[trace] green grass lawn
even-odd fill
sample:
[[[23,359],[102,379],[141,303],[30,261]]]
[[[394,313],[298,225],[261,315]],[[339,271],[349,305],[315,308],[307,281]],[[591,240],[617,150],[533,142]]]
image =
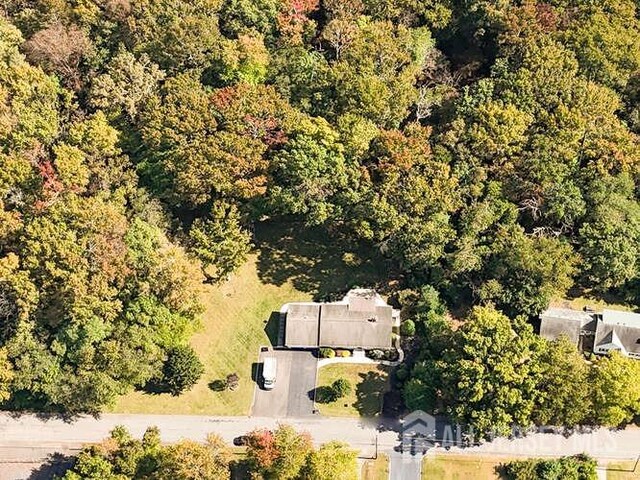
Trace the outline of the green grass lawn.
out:
[[[636,461],[630,461],[628,462],[623,462],[611,463],[607,465],[607,480],[636,480],[640,479],[640,465],[636,466]],[[634,472],[634,467],[636,467]]]
[[[296,223],[266,222],[256,225],[256,252],[224,285],[207,286],[203,298],[206,308],[202,322],[202,329],[192,337],[191,343],[205,366],[205,372],[199,383],[191,390],[178,397],[173,397],[168,394],[150,394],[136,391],[122,397],[111,411],[125,413],[248,415],[253,397],[254,385],[251,378],[253,365],[257,358],[259,346],[271,344],[265,329],[269,329],[272,339],[277,329],[277,315],[272,318],[272,312],[278,312],[282,304],[293,301],[307,301],[311,299],[340,298],[352,286],[374,286],[383,291],[390,276],[388,264],[379,257],[370,258],[365,251],[353,251],[357,261],[342,254],[349,249],[319,229],[302,228]],[[240,376],[240,387],[232,392],[215,392],[208,386],[211,382],[223,379],[233,372]]]
[[[389,459],[387,455],[379,454],[377,458],[378,459],[365,461],[362,467],[361,476],[362,480],[388,480],[389,476]]]
[[[255,255],[226,282],[219,286],[207,286],[203,300],[206,306],[201,330],[192,337],[191,343],[205,366],[205,373],[197,385],[191,390],[178,397],[167,394],[149,394],[141,392],[133,392],[120,398],[113,411],[125,413],[237,415],[248,415],[253,397],[254,383],[251,378],[253,364],[257,358],[259,346],[271,344],[265,329],[272,313],[279,310],[282,304],[291,301],[308,300],[310,296],[297,290],[288,282],[283,282],[279,286],[263,283],[258,276]],[[224,378],[230,373],[237,373],[240,377],[239,387],[236,391],[214,392],[207,386],[210,382]],[[270,329],[276,328],[275,317],[269,324]]]
[[[443,456],[427,457],[423,460],[422,471],[422,480],[467,480],[471,479],[478,480],[488,480],[501,479],[500,475],[496,471],[497,466],[509,460],[504,458],[481,457],[471,456]]]
[[[564,308],[568,308],[576,310],[582,310],[586,305],[598,311],[605,309],[609,309],[627,311],[634,311],[631,306],[626,304],[620,299],[612,297],[608,297],[605,299],[586,295],[568,299],[565,298],[552,300],[550,306]]]
[[[321,414],[327,416],[375,417],[381,412],[383,395],[389,389],[388,368],[374,365],[344,364],[332,364],[318,369],[317,387],[330,386],[337,378],[345,378],[352,384],[352,390],[350,394],[334,402],[318,405]]]

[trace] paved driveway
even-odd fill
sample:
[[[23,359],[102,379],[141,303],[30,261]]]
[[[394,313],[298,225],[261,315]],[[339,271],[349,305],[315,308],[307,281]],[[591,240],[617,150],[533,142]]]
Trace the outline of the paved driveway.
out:
[[[402,453],[394,451],[390,453],[390,480],[420,480],[421,475],[423,455],[419,454],[414,456],[409,453]]]
[[[261,368],[257,369],[259,381],[255,389],[254,403],[251,411],[252,416],[281,418],[288,417],[305,417],[313,415],[313,403],[309,393],[315,388],[317,359],[308,351],[275,350],[270,352],[261,352],[259,362],[261,367],[264,355],[271,355],[277,358],[277,372],[275,389],[268,391],[262,389],[261,374]]]

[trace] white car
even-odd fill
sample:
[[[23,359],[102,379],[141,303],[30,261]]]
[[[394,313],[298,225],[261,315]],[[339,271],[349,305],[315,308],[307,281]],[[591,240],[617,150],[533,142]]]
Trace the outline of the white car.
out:
[[[277,372],[277,361],[275,357],[265,357],[263,363],[262,375],[263,381],[263,386],[265,390],[270,390],[274,388],[276,380]]]

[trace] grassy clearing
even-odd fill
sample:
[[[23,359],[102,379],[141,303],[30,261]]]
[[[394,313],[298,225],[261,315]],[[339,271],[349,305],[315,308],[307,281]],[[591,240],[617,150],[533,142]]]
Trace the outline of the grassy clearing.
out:
[[[207,287],[203,300],[206,306],[201,331],[192,337],[191,343],[205,366],[205,372],[199,383],[191,390],[176,398],[168,394],[153,395],[140,392],[130,393],[119,400],[113,411],[126,413],[237,415],[248,415],[253,397],[252,364],[256,361],[259,347],[271,344],[266,329],[274,330],[277,326],[275,315],[269,322],[272,312],[278,311],[283,303],[299,300],[308,300],[310,296],[297,290],[287,281],[278,286],[264,283],[259,278],[256,265],[257,260],[254,255],[224,285]],[[234,391],[214,392],[209,387],[210,382],[225,378],[230,373],[237,373],[240,377],[239,388]]]
[[[502,477],[497,473],[496,469],[500,464],[505,463],[509,459],[501,458],[466,456],[447,456],[426,457],[423,461],[422,470],[422,480],[465,480],[469,479],[488,480],[499,479]]]
[[[597,311],[608,309],[626,311],[633,311],[633,307],[623,303],[621,299],[613,298],[613,297],[604,299],[586,295],[568,299],[558,299],[552,300],[550,306],[577,310],[581,310],[586,306],[590,307]]]
[[[381,454],[374,460],[366,460],[362,466],[361,479],[364,480],[388,480],[389,476],[389,456]]]
[[[355,250],[349,258],[342,254],[349,249],[319,229],[308,229],[294,223],[266,222],[256,225],[256,253],[222,286],[207,286],[203,299],[206,308],[201,331],[194,335],[191,342],[205,366],[203,378],[192,390],[178,397],[162,394],[156,395],[134,392],[122,397],[112,411],[125,413],[248,415],[253,397],[252,369],[260,346],[270,344],[277,330],[277,316],[271,316],[285,303],[292,301],[307,301],[311,299],[340,298],[352,286],[374,286],[383,292],[389,275],[389,267],[383,259],[369,256],[371,252]],[[223,379],[233,372],[240,376],[240,387],[233,392],[215,392],[208,386],[211,382]]]
[[[389,388],[388,368],[380,366],[361,364],[333,364],[318,369],[317,387],[329,386],[339,378],[346,378],[351,384],[353,388],[350,394],[334,402],[318,405],[321,414],[326,416],[373,417],[378,415],[381,411],[383,395]]]
[[[259,250],[258,269],[262,279],[266,282],[279,285],[290,282],[297,290],[311,294],[315,300],[339,300],[352,287],[375,287],[379,293],[385,293],[393,282],[395,273],[391,263],[379,255],[374,249],[358,247],[341,243],[339,238],[328,235],[320,228],[309,228],[296,223],[287,223],[265,222],[257,227],[256,234]]]
[[[636,461],[630,461],[628,462],[623,462],[611,463],[607,465],[607,480],[636,480],[640,479],[640,465],[636,467]]]

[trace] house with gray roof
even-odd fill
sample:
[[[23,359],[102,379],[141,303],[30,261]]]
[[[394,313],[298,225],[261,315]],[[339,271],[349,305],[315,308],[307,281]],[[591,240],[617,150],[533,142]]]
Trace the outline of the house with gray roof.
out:
[[[550,308],[541,314],[540,335],[549,340],[554,340],[564,335],[581,350],[601,355],[605,355],[613,350],[617,350],[626,356],[640,359],[640,314],[629,312],[605,309],[600,313],[573,310],[564,308]]]
[[[386,303],[375,291],[367,289],[352,289],[341,301],[328,303],[302,302],[290,303],[282,307],[281,320],[284,324],[284,346],[291,348],[316,348],[321,347],[344,348],[383,349],[392,347],[392,328],[400,324],[399,312]]]
[[[594,353],[599,354],[606,354],[613,350],[617,350],[627,356],[635,358],[640,358],[640,314],[628,312],[609,310],[603,310],[597,325],[594,344]]]
[[[540,331],[540,335],[549,340],[554,340],[564,335],[577,347],[582,350],[590,349],[590,342],[595,334],[597,321],[595,313],[562,308],[549,308],[540,316],[541,322]]]

